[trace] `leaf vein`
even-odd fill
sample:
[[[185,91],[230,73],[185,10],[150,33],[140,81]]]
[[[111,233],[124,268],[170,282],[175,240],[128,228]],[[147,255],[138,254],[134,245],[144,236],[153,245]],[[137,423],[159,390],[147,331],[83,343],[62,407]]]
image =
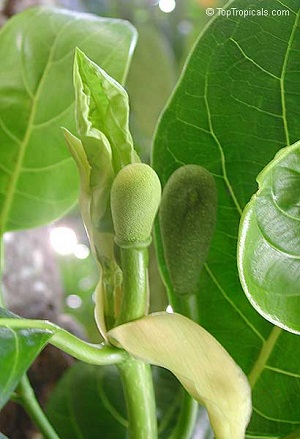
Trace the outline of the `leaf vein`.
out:
[[[207,262],[204,266],[208,274],[213,282],[219,290],[221,294],[225,299],[232,307],[234,310],[247,324],[263,343],[266,342],[264,338],[260,333],[248,319],[240,310],[236,305],[229,297],[216,278],[209,267],[208,263]]]
[[[6,196],[0,216],[1,219],[0,234],[4,233],[6,224],[9,214],[13,200],[14,194],[17,184],[21,170],[22,164],[24,159],[27,146],[29,142],[33,123],[35,118],[37,107],[38,100],[42,90],[51,65],[52,58],[59,38],[62,33],[70,22],[67,22],[60,30],[54,38],[44,70],[37,87],[36,92],[32,100],[32,105],[27,127],[23,140],[20,144],[20,148],[14,171],[12,173]]]
[[[208,101],[208,86],[207,75],[205,78],[205,89],[204,98],[206,106],[208,117],[210,130],[212,137],[214,140],[219,149],[223,174],[226,185],[229,191],[236,208],[240,215],[242,214],[242,210],[236,197],[232,186],[231,185],[227,175],[226,165],[226,161],[224,151],[221,144],[214,131],[212,123],[212,117]]]
[[[277,342],[279,337],[282,332],[282,329],[276,326],[274,326],[270,333],[268,339],[264,341],[263,345],[251,371],[248,376],[251,387],[253,389],[258,380],[266,366],[268,360],[273,350],[273,349]]]
[[[1,117],[0,118],[0,125],[3,130],[7,135],[10,138],[15,142],[18,144],[20,144],[23,142],[18,138],[17,138],[9,128],[8,129],[6,125],[3,121]]]
[[[34,129],[39,129],[39,128],[47,126],[58,120],[59,120],[59,118],[67,113],[74,104],[74,102],[72,102],[72,103],[59,113],[51,118],[43,122],[37,124],[33,124],[32,127]]]
[[[287,67],[288,62],[291,49],[291,45],[298,25],[300,15],[298,13],[295,18],[295,21],[292,29],[291,32],[287,48],[284,59],[282,69],[280,80],[281,103],[282,105],[282,115],[283,119],[284,129],[286,140],[286,146],[290,145],[290,137],[288,128],[287,115],[287,111],[285,97],[285,78]]]
[[[42,167],[21,167],[21,171],[25,173],[45,172],[46,171],[57,168],[65,164],[73,161],[72,157],[68,157],[58,162]]]
[[[281,374],[297,378],[300,378],[300,374],[295,373],[287,371],[277,368],[276,368],[272,366],[266,365],[265,368],[271,371]]]
[[[260,112],[261,113],[272,116],[273,117],[280,118],[280,119],[282,118],[282,114],[278,114],[270,112],[267,111],[253,105],[249,104],[244,101],[241,100],[234,96],[232,96],[234,100],[248,107]]]
[[[245,52],[237,41],[232,37],[230,37],[229,40],[233,42],[236,45],[240,52],[244,57],[246,59],[254,65],[260,70],[270,76],[279,81],[280,81],[280,77],[278,77],[272,73],[265,69],[259,64],[245,53]]]
[[[10,375],[6,382],[6,383],[3,389],[1,389],[1,393],[5,394],[9,388],[10,385],[14,377],[15,372],[17,368],[18,357],[19,353],[19,343],[18,338],[15,331],[14,331],[10,328],[6,327],[6,329],[12,333],[14,337],[15,341],[15,349],[13,350],[14,356],[14,362],[12,367],[10,370]]]
[[[267,415],[259,410],[254,406],[253,407],[253,411],[257,413],[259,415],[265,419],[279,423],[279,422],[284,423],[295,425],[300,425],[300,423],[299,421],[295,421],[284,419],[274,418],[270,416]]]

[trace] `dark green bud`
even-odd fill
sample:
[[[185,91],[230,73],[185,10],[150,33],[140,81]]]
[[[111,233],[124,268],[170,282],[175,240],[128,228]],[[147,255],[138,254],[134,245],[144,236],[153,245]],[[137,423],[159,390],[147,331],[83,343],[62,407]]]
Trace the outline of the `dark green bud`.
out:
[[[150,166],[140,163],[135,163],[126,166],[118,173],[114,180],[111,191],[111,207],[116,239],[116,242],[119,246],[124,247],[149,245],[151,241],[151,232],[154,220],[159,206],[161,195],[161,187],[159,179],[156,173]]]
[[[169,179],[164,189],[161,204],[159,216],[162,241],[165,260],[174,293],[179,295],[186,294],[195,294],[199,289],[199,282],[200,274],[207,256],[212,237],[215,229],[217,205],[217,191],[215,182],[211,173],[199,165],[185,165],[176,170]]]

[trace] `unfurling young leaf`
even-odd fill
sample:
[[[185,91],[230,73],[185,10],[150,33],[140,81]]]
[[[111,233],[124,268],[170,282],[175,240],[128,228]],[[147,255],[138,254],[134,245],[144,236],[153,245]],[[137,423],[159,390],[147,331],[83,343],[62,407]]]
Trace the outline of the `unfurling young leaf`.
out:
[[[244,210],[240,226],[238,252],[238,264],[240,277],[245,293],[256,310],[268,320],[277,325],[292,332],[300,334],[300,294],[299,290],[300,278],[300,141],[293,145],[282,149],[257,177],[259,189]]]
[[[217,205],[217,190],[212,174],[201,166],[195,165],[185,165],[176,170],[169,179],[164,189],[159,213],[160,229],[164,256],[170,280],[166,279],[166,283],[171,285],[171,290],[178,295],[189,295],[198,293],[200,274],[208,253],[215,226]]]
[[[179,314],[157,313],[143,318],[114,328],[108,332],[109,340],[113,343],[121,346],[131,354],[141,360],[156,365],[169,369],[179,380],[184,387],[195,399],[206,407],[214,433],[217,439],[244,439],[246,428],[250,419],[251,411],[251,396],[250,387],[246,377],[234,361],[216,339],[205,330],[194,322]]]
[[[100,266],[100,279],[96,291],[96,309],[95,313],[98,327],[105,338],[107,322],[109,327],[113,325],[114,319],[114,298],[119,292],[122,280],[122,274],[114,255],[114,230],[112,222],[110,203],[110,194],[112,183],[117,173],[125,166],[131,163],[140,161],[134,149],[129,129],[129,112],[128,97],[124,88],[77,48],[74,64],[74,80],[77,129],[80,139],[65,130],[65,136],[70,151],[79,169],[81,184],[80,203],[81,213],[88,232],[92,247]]]

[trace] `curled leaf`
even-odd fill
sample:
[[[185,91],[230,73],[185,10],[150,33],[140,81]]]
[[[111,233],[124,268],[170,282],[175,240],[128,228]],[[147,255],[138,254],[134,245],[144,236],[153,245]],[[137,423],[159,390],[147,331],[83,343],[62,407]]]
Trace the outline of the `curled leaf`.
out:
[[[77,129],[80,139],[65,131],[65,135],[69,149],[79,169],[81,180],[80,207],[82,216],[87,229],[93,250],[98,261],[101,273],[96,293],[96,319],[100,330],[105,338],[106,326],[113,326],[114,316],[114,297],[119,294],[122,274],[114,255],[114,230],[112,220],[110,204],[110,192],[113,180],[122,167],[139,160],[133,148],[132,139],[128,128],[129,112],[128,97],[123,87],[119,84],[81,51],[77,48],[74,63],[74,76],[75,102]]]
[[[245,208],[240,224],[238,254],[238,264],[240,277],[244,291],[256,310],[268,320],[281,327],[295,333],[300,333],[300,294],[299,290],[300,274],[300,141],[293,145],[282,149],[257,177],[259,189]]]
[[[251,402],[250,387],[244,374],[234,361],[216,339],[200,326],[180,314],[157,313],[143,318],[114,328],[107,333],[111,342],[121,346],[131,354],[143,361],[169,369],[174,374],[189,393],[199,402],[205,406],[208,412],[211,424],[217,439],[244,439],[246,430],[251,414]]]

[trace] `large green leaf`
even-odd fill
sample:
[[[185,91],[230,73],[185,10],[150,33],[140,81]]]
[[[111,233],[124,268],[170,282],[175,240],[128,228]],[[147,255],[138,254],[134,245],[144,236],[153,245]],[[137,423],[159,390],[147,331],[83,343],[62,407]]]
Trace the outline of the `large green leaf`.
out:
[[[254,308],[270,321],[285,329],[300,334],[300,294],[299,290],[300,278],[300,249],[299,206],[300,145],[298,141],[295,145],[282,149],[275,158],[258,176],[259,190],[252,198],[244,210],[240,227],[238,259],[240,276],[243,287]]]
[[[127,424],[125,402],[122,392],[122,385],[116,368],[110,367],[97,367],[81,363],[77,363],[66,373],[53,392],[48,403],[46,412],[51,422],[61,438],[66,439],[74,439],[81,438],[97,439],[100,437],[108,437],[112,439],[117,439],[126,438],[126,426]]]
[[[31,227],[47,222],[61,215],[74,204],[78,195],[78,176],[73,162],[66,149],[60,128],[63,124],[71,130],[75,129],[74,112],[74,95],[72,83],[72,67],[75,46],[78,46],[103,67],[118,81],[123,82],[136,38],[136,32],[130,24],[120,20],[104,19],[88,14],[73,13],[62,9],[34,8],[26,11],[8,21],[0,33],[1,70],[0,75],[0,154],[1,158],[0,177],[0,211],[1,231]]]
[[[81,363],[77,363],[68,371],[57,385],[49,400],[46,411],[52,424],[63,439],[74,438],[98,439],[101,432],[101,437],[121,439],[127,437],[127,416],[121,381],[117,369],[111,366],[101,368]],[[181,392],[176,379],[168,372],[156,367],[153,372],[156,397],[157,401],[157,409],[159,438],[163,439],[169,436],[178,414]],[[76,392],[72,391],[76,386]]]
[[[41,329],[37,328],[33,329],[18,328],[11,328],[7,326],[5,327],[0,327],[0,409],[4,406],[7,401],[19,382],[21,377],[26,371],[39,353],[47,343],[54,333],[47,329]],[[1,319],[15,318],[16,316],[0,308],[0,325],[1,323]]]
[[[298,97],[300,90],[300,60],[299,53],[300,39],[298,1],[288,0],[283,4],[276,0],[261,0],[258,7],[268,11],[268,16],[253,16],[246,18],[232,12],[230,19],[217,15],[201,36],[186,66],[178,86],[160,122],[155,140],[153,162],[164,186],[174,169],[186,163],[200,164],[214,174],[218,186],[219,200],[217,227],[205,268],[200,278],[199,305],[202,325],[217,338],[249,376],[253,392],[253,416],[248,428],[247,437],[256,438],[263,436],[274,438],[282,437],[300,427],[300,345],[297,336],[273,327],[253,309],[242,290],[236,265],[236,253],[238,229],[242,209],[256,190],[256,176],[281,148],[300,139],[300,108],[298,104]],[[226,7],[238,10],[257,10],[257,1],[236,0]],[[161,268],[166,270],[158,232],[157,239]],[[271,16],[271,10],[289,11],[282,16]]]

